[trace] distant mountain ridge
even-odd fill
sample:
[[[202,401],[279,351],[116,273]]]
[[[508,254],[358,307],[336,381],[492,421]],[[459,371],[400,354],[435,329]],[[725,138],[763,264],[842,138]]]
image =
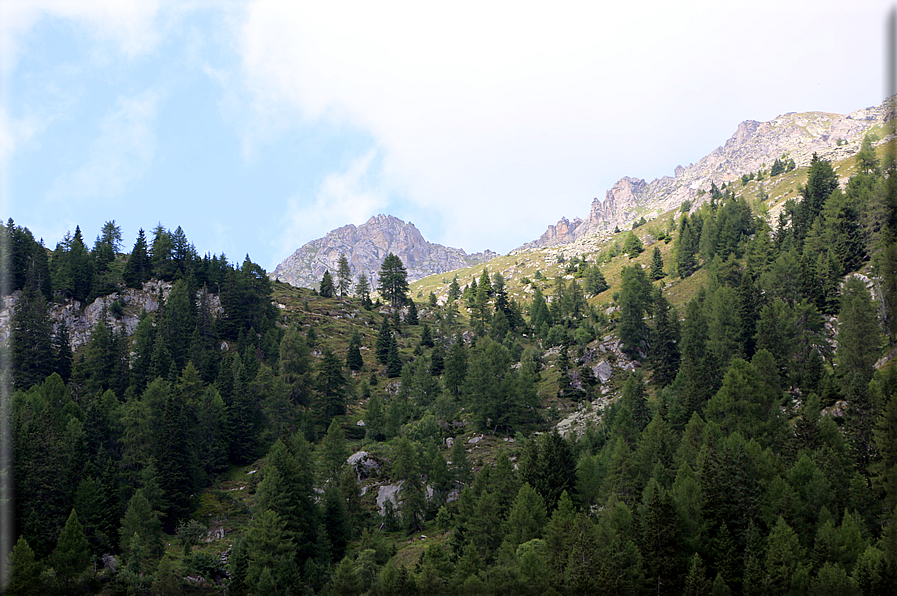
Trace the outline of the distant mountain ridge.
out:
[[[622,178],[607,191],[604,200],[593,199],[588,216],[584,219],[576,218],[571,221],[564,216],[554,225],[550,225],[541,237],[516,249],[521,250],[566,244],[583,237],[612,230],[616,227],[629,228],[634,220],[642,216],[649,218],[674,208],[689,199],[695,207],[700,203],[699,190],[708,190],[713,182],[718,186],[768,166],[785,153],[800,167],[809,165],[813,152],[830,161],[840,161],[857,153],[863,138],[868,129],[885,123],[888,118],[890,99],[879,106],[866,108],[844,115],[821,112],[787,113],[767,122],[748,120],[741,123],[731,138],[696,163],[686,167],[676,166],[674,176],[664,176],[649,183],[644,180],[627,176]]]
[[[324,272],[329,270],[335,281],[340,253],[346,254],[355,283],[362,273],[366,274],[373,288],[377,286],[378,273],[383,260],[391,252],[401,259],[408,272],[408,280],[413,281],[431,275],[467,267],[491,260],[499,255],[489,250],[468,255],[464,250],[428,242],[414,225],[390,215],[379,214],[370,218],[367,222],[357,227],[351,224],[333,230],[321,238],[308,242],[279,264],[268,276],[272,279],[279,280],[300,287],[318,288]]]

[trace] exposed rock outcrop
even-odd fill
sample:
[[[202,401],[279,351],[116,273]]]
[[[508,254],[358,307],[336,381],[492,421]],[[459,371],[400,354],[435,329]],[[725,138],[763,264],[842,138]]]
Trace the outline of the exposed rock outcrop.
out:
[[[645,215],[647,219],[676,207],[688,199],[696,207],[701,201],[699,190],[708,190],[713,182],[718,186],[770,166],[775,159],[785,155],[793,159],[798,167],[808,166],[815,151],[822,158],[832,161],[839,161],[858,153],[863,138],[869,129],[884,124],[888,117],[888,101],[879,106],[862,109],[847,115],[820,112],[788,113],[767,122],[743,121],[729,139],[695,164],[676,167],[674,176],[664,176],[649,183],[638,178],[624,177],[608,190],[603,201],[596,198],[592,201],[590,213],[582,222],[559,234],[561,223],[570,223],[563,217],[557,226],[551,226],[539,239],[523,245],[521,249],[536,248],[570,243],[584,237],[612,230],[616,227],[627,230],[635,219]]]
[[[50,318],[53,322],[53,334],[57,332],[60,326],[64,325],[69,336],[70,346],[73,351],[88,342],[92,331],[106,312],[106,321],[114,331],[124,330],[126,336],[132,335],[136,329],[142,311],[152,312],[158,309],[160,305],[168,296],[172,287],[172,283],[159,280],[151,280],[144,283],[142,289],[127,288],[120,292],[97,298],[90,304],[84,307],[78,300],[67,300],[61,303],[55,302],[48,304]],[[3,307],[0,311],[0,345],[5,345],[9,337],[12,317],[21,292],[17,291],[3,300]],[[215,294],[208,294],[210,306],[215,317],[221,312],[219,296]],[[123,314],[118,319],[112,315],[111,307],[116,301],[121,305]]]
[[[357,226],[350,224],[331,231],[324,237],[305,244],[277,266],[269,277],[301,287],[318,288],[324,273],[328,269],[335,280],[340,253],[344,253],[349,263],[354,284],[363,272],[367,275],[372,287],[376,287],[379,270],[384,258],[391,252],[400,258],[408,271],[408,280],[412,281],[428,276],[474,265],[490,260],[499,255],[489,250],[469,255],[461,249],[447,247],[426,241],[414,224],[405,222],[393,216],[381,214],[370,218],[365,224]]]

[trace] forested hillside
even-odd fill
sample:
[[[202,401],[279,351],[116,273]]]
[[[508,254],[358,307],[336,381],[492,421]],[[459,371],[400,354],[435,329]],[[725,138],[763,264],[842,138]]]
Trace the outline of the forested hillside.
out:
[[[470,284],[452,280],[445,295],[411,295],[403,262],[392,254],[382,262],[378,289],[361,282],[350,289],[326,273],[316,292],[273,282],[248,258],[238,267],[221,255],[200,257],[181,229],[140,233],[130,253],[122,253],[119,229],[109,221],[90,250],[77,229],[50,251],[12,221],[2,231],[12,270],[7,292],[16,294],[9,354],[13,367],[13,440],[16,536],[8,592],[18,594],[294,594],[890,594],[897,579],[897,369],[891,360],[897,327],[897,178],[867,142],[857,157],[855,173],[843,188],[831,163],[814,158],[801,186],[770,225],[754,203],[736,193],[749,179],[706,189],[710,200],[672,213],[647,249],[636,233],[560,264],[548,284],[541,270],[511,290],[501,273],[483,268]],[[75,353],[47,304],[75,299],[83,303],[153,279],[174,284],[158,310],[143,314],[133,335],[112,329],[121,312],[110,312]],[[556,432],[557,421],[575,411],[594,414],[580,432]],[[604,343],[620,341],[603,377],[595,374],[595,355]]]

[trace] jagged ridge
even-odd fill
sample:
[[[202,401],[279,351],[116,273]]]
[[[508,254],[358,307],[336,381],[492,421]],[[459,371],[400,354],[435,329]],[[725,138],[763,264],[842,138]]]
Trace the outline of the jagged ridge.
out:
[[[283,281],[299,287],[317,288],[325,271],[329,270],[335,277],[340,254],[344,253],[348,259],[354,283],[363,272],[368,276],[372,286],[376,286],[378,272],[384,258],[390,253],[397,255],[406,267],[409,281],[478,264],[489,260],[499,255],[489,250],[468,255],[463,249],[447,247],[426,241],[414,224],[389,215],[378,214],[359,226],[350,224],[331,231],[326,236],[307,243],[278,265],[268,276],[272,279]]]
[[[618,226],[623,230],[642,214],[650,217],[674,208],[689,199],[696,206],[701,203],[698,190],[708,190],[712,183],[721,185],[768,165],[784,154],[788,154],[799,167],[809,165],[813,153],[831,161],[840,161],[856,153],[865,134],[871,128],[884,124],[888,118],[890,99],[878,106],[862,109],[846,115],[821,112],[787,113],[767,122],[748,120],[741,123],[730,139],[695,164],[676,166],[674,176],[665,176],[648,183],[644,180],[627,176],[621,179],[607,192],[604,200],[593,199],[590,212],[586,219],[575,218],[572,222],[564,216],[538,239],[522,245],[518,250],[565,244],[587,236],[611,230]]]

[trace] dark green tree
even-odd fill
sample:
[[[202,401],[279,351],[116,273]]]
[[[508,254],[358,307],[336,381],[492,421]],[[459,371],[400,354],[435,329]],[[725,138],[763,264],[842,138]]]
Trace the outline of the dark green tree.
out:
[[[355,286],[355,293],[357,297],[361,299],[363,308],[370,308],[372,305],[370,298],[370,286],[368,278],[366,274],[362,273],[359,278]]]
[[[356,328],[353,330],[347,350],[346,361],[346,367],[353,372],[361,370],[363,367],[363,359],[360,351],[361,343],[361,337]]]
[[[379,275],[379,281],[378,290],[385,299],[387,299],[393,308],[397,308],[405,303],[407,299],[408,284],[407,277],[407,271],[400,258],[390,252],[382,263]]]
[[[25,389],[42,382],[53,371],[55,362],[52,346],[51,323],[45,298],[39,289],[38,280],[32,275],[22,292],[16,304],[11,323],[12,329],[12,379],[15,387]]]
[[[344,297],[348,295],[351,283],[351,270],[347,259],[344,253],[341,253],[338,262],[337,274],[339,295]]]
[[[406,323],[409,325],[418,325],[419,323],[417,308],[415,304],[413,299],[408,298],[408,313],[406,319]]]
[[[345,397],[346,379],[342,370],[342,365],[337,357],[329,349],[325,349],[322,359],[319,365],[316,380],[319,403],[318,411],[323,420],[328,421],[334,417],[344,414],[346,409]]]
[[[652,280],[659,280],[666,276],[664,269],[664,265],[661,253],[659,247],[655,246],[652,257],[650,276]]]
[[[381,364],[385,365],[387,364],[391,341],[393,340],[393,335],[389,320],[386,316],[382,320],[375,345],[375,351],[377,359]]]
[[[125,265],[123,276],[124,281],[129,287],[138,288],[142,287],[143,282],[147,281],[151,276],[151,265],[144,230],[141,228],[138,233],[137,239]]]
[[[629,266],[622,269],[621,276],[621,286],[618,302],[621,311],[619,323],[619,335],[622,342],[624,351],[631,356],[635,356],[644,349],[643,343],[648,340],[648,328],[644,318],[645,313],[651,311],[651,285],[641,266]]]
[[[326,298],[330,298],[334,296],[335,289],[332,278],[328,270],[326,270],[320,283],[319,289],[319,293],[322,297]]]
[[[78,519],[77,514],[73,508],[59,537],[57,544],[49,559],[51,565],[57,573],[57,577],[63,581],[66,585],[70,585],[77,576],[87,568],[90,561],[90,551],[89,544]]]
[[[588,267],[585,274],[585,284],[586,290],[591,296],[595,296],[608,289],[609,286],[606,281],[597,263]]]
[[[389,346],[387,354],[386,365],[386,373],[388,378],[396,378],[402,373],[402,361],[398,349],[398,344],[394,334],[390,334]]]

